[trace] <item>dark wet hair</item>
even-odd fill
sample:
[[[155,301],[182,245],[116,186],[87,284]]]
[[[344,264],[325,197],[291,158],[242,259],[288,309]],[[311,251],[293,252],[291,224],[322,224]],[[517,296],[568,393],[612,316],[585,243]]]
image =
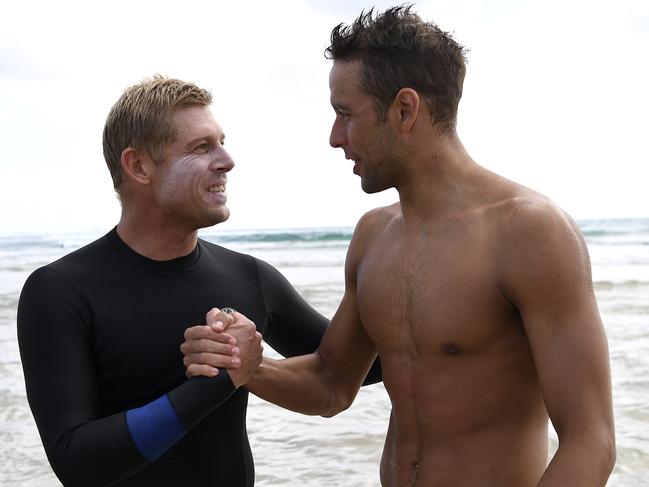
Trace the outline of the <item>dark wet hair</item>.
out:
[[[331,33],[331,45],[324,51],[327,59],[346,61],[361,61],[360,87],[377,101],[377,113],[380,119],[385,120],[388,109],[400,89],[409,88],[416,90],[426,103],[434,121],[443,131],[454,132],[456,123],[458,106],[462,94],[467,50],[453,39],[452,35],[442,30],[435,23],[423,21],[416,13],[411,12],[411,4],[391,8],[380,14],[374,15],[374,9],[364,12],[350,25],[338,24]]]

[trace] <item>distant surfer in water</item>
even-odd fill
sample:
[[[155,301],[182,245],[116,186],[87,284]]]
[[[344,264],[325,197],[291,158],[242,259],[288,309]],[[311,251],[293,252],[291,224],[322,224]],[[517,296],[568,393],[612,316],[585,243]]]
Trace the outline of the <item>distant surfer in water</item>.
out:
[[[280,406],[307,414],[333,416],[350,406],[376,354],[381,358],[384,383],[393,405],[381,465],[381,481],[384,486],[461,487],[604,486],[615,462],[615,449],[608,348],[593,290],[587,248],[575,222],[546,197],[491,172],[474,162],[463,146],[456,131],[456,118],[465,72],[465,49],[433,23],[425,22],[408,7],[396,7],[376,16],[370,10],[348,26],[340,24],[333,30],[327,54],[334,61],[329,80],[335,119],[330,136],[331,146],[343,149],[367,194],[396,187],[400,202],[368,212],[358,223],[345,260],[345,294],[317,352],[280,361],[266,358],[245,386],[255,394]],[[219,336],[207,327],[189,328],[184,346],[189,375],[208,375],[212,364],[204,341]],[[559,437],[559,448],[548,465],[548,417]],[[235,324],[247,323],[239,314]]]

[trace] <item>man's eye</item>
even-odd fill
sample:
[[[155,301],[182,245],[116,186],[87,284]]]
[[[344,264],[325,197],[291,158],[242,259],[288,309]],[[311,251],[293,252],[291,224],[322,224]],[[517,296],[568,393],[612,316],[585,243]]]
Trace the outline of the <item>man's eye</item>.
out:
[[[210,149],[210,145],[207,143],[203,143],[196,147],[195,151],[200,152],[206,152]]]

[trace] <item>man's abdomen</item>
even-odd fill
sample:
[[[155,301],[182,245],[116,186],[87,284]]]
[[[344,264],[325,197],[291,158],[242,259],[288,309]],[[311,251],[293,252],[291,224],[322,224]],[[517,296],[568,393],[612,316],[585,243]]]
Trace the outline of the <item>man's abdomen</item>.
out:
[[[522,487],[535,485],[541,476],[547,460],[547,443],[548,419],[533,368],[523,357],[492,355],[486,352],[477,356],[465,356],[461,363],[453,362],[454,357],[440,357],[430,360],[414,359],[403,354],[382,356],[384,382],[391,399],[393,408],[382,461],[382,481],[384,486],[467,486]]]

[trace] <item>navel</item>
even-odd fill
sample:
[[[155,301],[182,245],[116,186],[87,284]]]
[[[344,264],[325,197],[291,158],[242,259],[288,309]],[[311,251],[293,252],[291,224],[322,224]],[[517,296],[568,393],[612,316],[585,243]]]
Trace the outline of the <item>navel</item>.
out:
[[[414,462],[411,466],[412,470],[412,474],[411,485],[415,485],[416,484],[419,472],[419,464],[418,462]]]
[[[450,342],[446,343],[442,346],[442,352],[449,355],[460,355],[463,351],[461,347],[455,343]]]

